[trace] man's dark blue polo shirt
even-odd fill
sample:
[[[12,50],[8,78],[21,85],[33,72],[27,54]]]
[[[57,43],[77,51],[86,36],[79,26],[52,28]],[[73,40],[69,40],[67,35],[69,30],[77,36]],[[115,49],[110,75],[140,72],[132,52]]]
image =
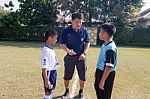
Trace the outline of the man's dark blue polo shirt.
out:
[[[76,33],[72,28],[72,26],[67,26],[69,27],[65,28],[61,34],[60,39],[60,44],[66,44],[67,48],[72,49],[78,54],[76,55],[81,55],[84,51],[84,44],[89,42],[89,37],[87,32],[85,28],[82,27],[79,29],[78,30]]]

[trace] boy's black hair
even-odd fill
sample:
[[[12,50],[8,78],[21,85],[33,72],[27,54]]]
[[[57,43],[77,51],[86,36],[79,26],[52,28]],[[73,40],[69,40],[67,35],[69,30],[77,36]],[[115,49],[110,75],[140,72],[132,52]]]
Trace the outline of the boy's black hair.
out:
[[[77,19],[75,18],[82,19],[83,19],[83,14],[80,12],[74,12],[72,15],[72,20]]]
[[[109,23],[105,23],[101,25],[101,28],[108,33],[110,37],[114,35],[116,32],[116,28],[113,24]]]
[[[49,36],[53,37],[58,34],[57,33],[57,32],[51,29],[47,30],[44,37],[45,37],[45,40],[48,40]]]

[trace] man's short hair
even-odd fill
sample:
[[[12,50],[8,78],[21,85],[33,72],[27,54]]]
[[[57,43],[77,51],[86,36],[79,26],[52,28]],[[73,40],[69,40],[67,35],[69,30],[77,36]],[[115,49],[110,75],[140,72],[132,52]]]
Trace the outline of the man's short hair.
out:
[[[101,28],[108,33],[110,37],[114,35],[116,32],[116,28],[113,24],[109,23],[105,23],[101,25]]]
[[[77,19],[75,18],[79,19],[83,19],[83,14],[80,12],[74,12],[72,15],[72,20]]]
[[[53,37],[58,34],[57,33],[57,32],[51,29],[47,30],[44,37],[45,37],[45,40],[48,40],[49,36]]]

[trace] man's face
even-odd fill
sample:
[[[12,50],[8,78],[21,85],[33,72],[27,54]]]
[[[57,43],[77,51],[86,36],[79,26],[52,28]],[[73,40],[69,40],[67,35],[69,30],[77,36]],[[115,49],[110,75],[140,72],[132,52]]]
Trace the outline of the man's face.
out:
[[[72,27],[74,30],[78,30],[82,25],[82,19],[74,18],[76,19],[72,20]]]

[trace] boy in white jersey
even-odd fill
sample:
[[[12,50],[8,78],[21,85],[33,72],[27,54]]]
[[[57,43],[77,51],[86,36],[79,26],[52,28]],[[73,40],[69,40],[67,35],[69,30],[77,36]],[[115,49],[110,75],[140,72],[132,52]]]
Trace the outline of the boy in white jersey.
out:
[[[56,44],[57,40],[57,33],[53,30],[48,30],[47,32],[46,30],[45,37],[46,43],[44,47],[43,46],[42,55],[41,63],[42,67],[42,75],[44,86],[45,94],[44,99],[52,99],[52,94],[55,88],[56,84],[57,74],[57,70],[59,66],[58,64],[58,60],[57,59],[54,51],[52,46],[54,46]]]

